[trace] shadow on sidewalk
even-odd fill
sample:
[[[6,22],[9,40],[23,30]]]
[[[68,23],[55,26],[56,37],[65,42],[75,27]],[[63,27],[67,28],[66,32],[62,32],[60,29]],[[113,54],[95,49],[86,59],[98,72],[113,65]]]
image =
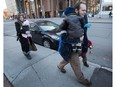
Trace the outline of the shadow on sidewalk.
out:
[[[106,70],[101,68],[96,68],[93,73],[92,77],[91,78],[92,85],[88,87],[112,87],[112,72]]]
[[[14,87],[10,82],[5,75],[4,73],[4,87]]]

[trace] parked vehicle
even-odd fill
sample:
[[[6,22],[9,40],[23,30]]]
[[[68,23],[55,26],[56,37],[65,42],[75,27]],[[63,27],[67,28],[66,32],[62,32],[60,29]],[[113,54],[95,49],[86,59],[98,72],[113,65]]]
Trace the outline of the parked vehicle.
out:
[[[45,20],[37,20],[39,21],[31,22],[30,23],[30,29],[32,36],[32,40],[36,43],[44,46],[45,47],[53,49],[57,49],[58,48],[59,40],[59,34],[57,33],[52,33],[50,32],[51,30],[59,28],[59,25],[53,22]]]
[[[104,16],[108,17],[110,12],[112,11],[112,2],[101,2],[100,8],[98,9],[100,9],[98,15],[101,17],[106,17]],[[110,1],[111,0],[109,0],[109,1]]]
[[[92,13],[87,13],[87,15],[90,19],[92,17]]]

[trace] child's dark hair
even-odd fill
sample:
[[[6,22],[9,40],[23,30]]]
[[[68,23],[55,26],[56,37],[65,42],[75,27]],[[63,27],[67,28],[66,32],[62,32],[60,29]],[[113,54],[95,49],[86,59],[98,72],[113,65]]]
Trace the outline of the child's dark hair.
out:
[[[86,4],[83,2],[79,2],[74,5],[74,9],[77,9],[79,11],[81,3],[82,4]]]
[[[67,16],[72,14],[76,14],[75,9],[73,7],[69,7],[65,9],[64,14]]]

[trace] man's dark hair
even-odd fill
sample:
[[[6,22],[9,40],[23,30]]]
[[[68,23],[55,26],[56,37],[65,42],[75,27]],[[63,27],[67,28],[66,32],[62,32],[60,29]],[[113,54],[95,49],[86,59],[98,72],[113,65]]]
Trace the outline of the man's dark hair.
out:
[[[77,9],[79,11],[81,3],[82,4],[86,4],[83,2],[79,2],[74,5],[74,9]]]

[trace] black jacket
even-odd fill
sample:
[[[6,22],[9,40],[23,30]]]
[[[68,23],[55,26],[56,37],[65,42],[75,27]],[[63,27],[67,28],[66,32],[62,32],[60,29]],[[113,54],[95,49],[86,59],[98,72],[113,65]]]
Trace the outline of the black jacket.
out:
[[[29,26],[22,26],[19,22],[15,22],[16,32],[17,32],[17,36],[21,36],[19,35],[23,33],[24,34],[25,34],[27,30],[28,32],[29,30]]]
[[[82,52],[85,52],[85,54],[88,50],[88,41],[87,32],[87,28],[84,28],[84,25],[88,23],[88,20],[87,15],[85,15],[82,21],[81,21],[83,29],[84,29],[84,37],[82,45]]]
[[[82,17],[74,15],[71,15],[69,16],[63,20],[63,22],[60,26],[60,27],[62,30],[66,30],[69,35],[70,36],[74,38],[80,38],[84,33],[84,31],[82,27],[81,28],[81,23]]]
[[[88,19],[86,14],[83,19],[82,17],[80,21],[81,25],[81,26],[84,31],[84,37],[82,45],[82,52],[87,52],[88,50],[88,41],[87,32],[87,28],[84,28],[84,25],[88,23]],[[68,25],[67,27],[68,24],[65,20],[65,18],[62,24],[61,24],[59,29],[54,29],[52,32],[56,33],[59,32],[63,30],[67,30],[68,29]],[[67,19],[66,18],[66,20],[67,20]],[[79,21],[79,20],[78,19],[78,21]],[[77,24],[78,24],[78,23],[77,22]],[[79,23],[79,25],[80,25],[80,24]]]

